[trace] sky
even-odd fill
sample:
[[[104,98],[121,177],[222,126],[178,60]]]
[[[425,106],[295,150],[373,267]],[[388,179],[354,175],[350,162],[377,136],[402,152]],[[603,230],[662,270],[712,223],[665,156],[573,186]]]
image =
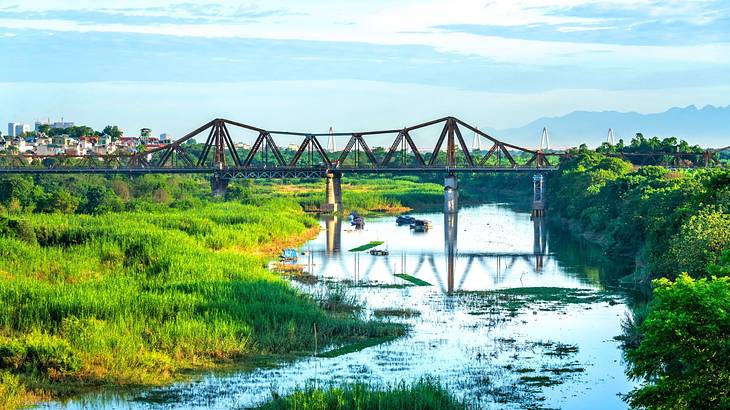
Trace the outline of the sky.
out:
[[[481,127],[493,129],[517,127],[541,117],[563,115],[576,110],[659,112],[675,106],[730,105],[730,1],[696,0],[485,0],[252,1],[134,0],[116,1],[0,0],[0,122],[66,119],[100,128],[107,124],[118,124],[130,134],[143,127],[180,136],[215,117],[224,117],[268,129],[323,131],[332,126],[339,131],[400,127],[451,114]]]

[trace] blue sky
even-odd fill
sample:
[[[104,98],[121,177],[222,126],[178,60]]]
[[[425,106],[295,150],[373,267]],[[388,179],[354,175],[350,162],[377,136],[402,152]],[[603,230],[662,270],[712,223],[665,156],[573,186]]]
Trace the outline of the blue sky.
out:
[[[483,127],[501,128],[516,127],[542,116],[557,116],[576,110],[662,111],[673,106],[730,105],[730,1],[579,0],[332,1],[205,2],[165,0],[88,1],[0,0],[0,122],[61,117],[99,127],[112,122],[132,132],[144,126],[180,135],[215,116],[223,116],[268,128],[322,130],[332,125],[341,130],[401,126],[443,115],[454,114]]]

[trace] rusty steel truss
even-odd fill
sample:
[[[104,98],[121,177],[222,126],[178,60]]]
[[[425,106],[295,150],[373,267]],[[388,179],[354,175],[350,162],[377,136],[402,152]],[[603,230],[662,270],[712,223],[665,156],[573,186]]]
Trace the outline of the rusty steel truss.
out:
[[[64,155],[0,154],[0,173],[106,173],[129,174],[162,173],[213,173],[223,178],[312,178],[324,176],[329,170],[348,173],[406,172],[527,172],[555,170],[561,157],[569,156],[564,152],[550,152],[518,146],[501,141],[454,117],[446,117],[404,128],[346,133],[309,133],[282,131],[272,131],[225,119],[215,119],[203,125],[170,144],[136,153],[126,153],[103,155]],[[331,136],[350,137],[344,149],[338,152],[327,152],[318,138]],[[411,135],[416,131],[430,131],[436,139],[432,149],[419,148]],[[289,151],[285,157],[274,137],[302,137],[293,156]],[[470,150],[462,134],[463,129],[488,142],[489,150]],[[237,148],[230,131],[249,133],[257,137],[248,149]],[[393,139],[388,150],[377,153],[368,141],[379,136]],[[193,138],[208,134],[200,152],[192,152],[195,145],[189,145]],[[704,156],[706,166],[716,160],[711,149]]]

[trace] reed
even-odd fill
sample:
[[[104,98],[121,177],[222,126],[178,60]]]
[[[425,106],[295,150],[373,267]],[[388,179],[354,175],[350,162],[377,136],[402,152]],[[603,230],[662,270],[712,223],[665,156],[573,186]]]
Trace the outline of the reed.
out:
[[[284,397],[278,397],[258,407],[263,410],[286,410],[290,409],[313,410],[342,410],[346,409],[377,410],[401,409],[414,410],[454,410],[472,408],[466,403],[456,398],[434,380],[427,378],[411,384],[403,383],[381,387],[360,383],[349,384],[342,387],[332,387],[324,389],[311,386],[300,389]]]
[[[402,334],[402,326],[360,321],[347,314],[323,311],[314,298],[295,289],[281,277],[264,269],[266,260],[259,251],[273,241],[303,237],[317,225],[294,201],[271,200],[257,206],[232,203],[212,204],[184,211],[168,209],[97,215],[30,214],[0,218],[0,368],[29,382],[38,381],[52,390],[63,384],[158,384],[177,378],[182,370],[209,368],[228,362],[264,355],[313,351],[313,329],[316,324],[320,345]],[[4,375],[2,388],[13,388]]]

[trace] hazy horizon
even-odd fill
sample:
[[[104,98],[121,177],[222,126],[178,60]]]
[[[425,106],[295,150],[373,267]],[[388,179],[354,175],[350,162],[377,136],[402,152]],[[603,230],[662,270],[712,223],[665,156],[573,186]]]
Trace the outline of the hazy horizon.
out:
[[[332,126],[341,131],[400,127],[451,114],[480,127],[495,129],[517,128],[543,117],[558,117],[576,111],[606,111],[660,113],[674,107],[730,104],[730,9],[725,1],[696,2],[559,0],[485,1],[314,2],[275,1],[263,2],[126,1],[124,5],[86,0],[76,2],[7,0],[0,7],[0,49],[5,61],[0,67],[0,122],[65,119],[97,128],[113,123],[133,134],[143,127],[180,136],[215,117],[225,117],[267,128],[321,131]],[[702,145],[711,140],[687,140]]]

